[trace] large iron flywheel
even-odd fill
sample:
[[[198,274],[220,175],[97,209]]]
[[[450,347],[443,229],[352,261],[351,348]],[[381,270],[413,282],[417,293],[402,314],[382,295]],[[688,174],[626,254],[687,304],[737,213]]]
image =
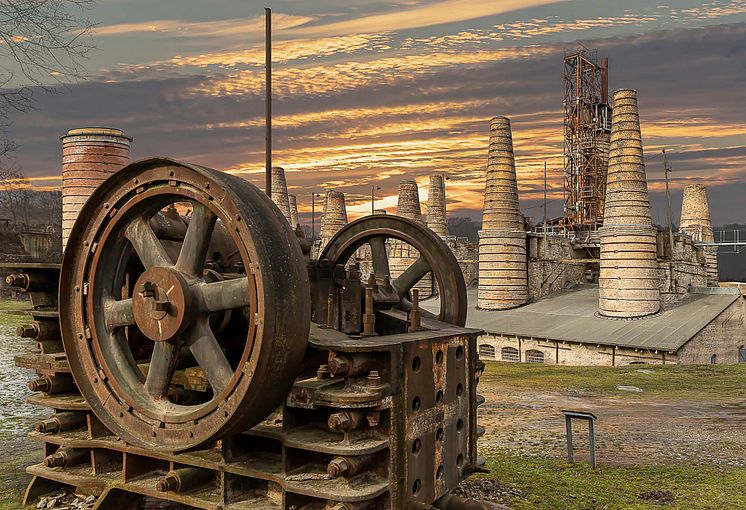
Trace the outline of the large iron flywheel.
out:
[[[93,411],[106,427],[129,443],[152,449],[184,450],[240,432],[262,421],[283,401],[301,367],[310,326],[309,283],[303,255],[294,233],[278,209],[263,192],[241,178],[206,168],[165,159],[153,159],[131,164],[105,181],[86,203],[67,243],[60,283],[60,318],[65,350],[77,384]],[[180,238],[166,240],[155,227],[165,222],[164,209],[188,223]]]
[[[455,256],[445,242],[431,230],[422,224],[399,216],[379,215],[371,215],[355,220],[342,228],[330,240],[319,257],[319,262],[332,267],[347,264],[357,250],[365,245],[369,245],[373,274],[378,282],[389,281],[392,292],[385,296],[388,303],[396,301],[395,308],[406,309],[411,308],[410,295],[411,291],[428,273],[432,273],[440,300],[440,310],[436,317],[441,321],[464,327],[467,315],[467,305],[466,288],[462,272]],[[419,254],[403,272],[394,278],[391,273],[389,254],[390,241],[402,241],[412,246]]]

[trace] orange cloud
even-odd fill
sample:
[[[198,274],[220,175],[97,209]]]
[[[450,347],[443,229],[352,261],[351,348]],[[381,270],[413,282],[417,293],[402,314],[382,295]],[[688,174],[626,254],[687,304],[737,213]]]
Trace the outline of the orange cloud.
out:
[[[228,19],[211,21],[193,22],[183,20],[167,19],[97,26],[94,33],[99,37],[108,36],[124,36],[151,33],[182,38],[191,37],[196,38],[213,37],[217,38],[234,37],[245,39],[249,33],[257,37],[263,34],[265,23],[263,15],[249,18]],[[273,28],[277,30],[288,30],[309,23],[317,18],[306,16],[300,16],[278,13],[272,16]]]
[[[373,58],[366,60],[343,62],[330,65],[314,65],[306,67],[282,68],[275,71],[273,75],[273,85],[274,93],[280,96],[306,95],[323,94],[348,90],[371,84],[397,83],[447,67],[459,65],[471,65],[491,62],[516,60],[545,55],[553,53],[554,49],[549,47],[528,46],[519,48],[473,51],[475,52],[445,52],[416,54],[393,57]],[[262,89],[264,81],[263,73],[252,70],[245,70],[225,75],[213,80],[206,81],[202,86],[195,89],[193,93],[218,96],[233,95],[241,95],[258,91]]]

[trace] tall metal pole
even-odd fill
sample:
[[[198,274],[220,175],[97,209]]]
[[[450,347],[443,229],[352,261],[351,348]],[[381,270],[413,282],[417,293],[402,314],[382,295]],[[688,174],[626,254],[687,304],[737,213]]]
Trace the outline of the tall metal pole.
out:
[[[668,165],[666,151],[664,147],[662,150],[663,154],[664,162],[665,186],[666,186],[666,196],[668,223],[668,229],[670,248],[670,258],[673,259],[674,255],[674,239],[672,229],[672,213],[670,201],[669,184],[668,174],[671,171]]]
[[[312,234],[311,241],[313,242],[315,239],[315,198],[316,194],[317,193],[313,192],[311,193],[312,197]]]
[[[371,185],[371,215],[375,215],[375,185]]]
[[[544,213],[543,226],[545,240],[546,242],[547,226],[547,164],[545,160],[544,165],[544,200],[543,209]],[[546,250],[546,244],[545,247]]]
[[[271,8],[265,8],[265,83],[266,105],[265,160],[265,184],[266,194],[270,197],[272,196],[271,183],[272,153],[272,140],[271,136],[272,126],[272,96],[271,73],[272,48],[271,45]]]

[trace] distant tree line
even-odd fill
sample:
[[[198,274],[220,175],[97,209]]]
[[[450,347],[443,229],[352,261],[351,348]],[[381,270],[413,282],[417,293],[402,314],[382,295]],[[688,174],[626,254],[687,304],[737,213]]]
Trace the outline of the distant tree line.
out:
[[[16,233],[21,233],[33,230],[46,229],[51,232],[59,232],[61,228],[61,219],[62,205],[61,192],[56,190],[50,191],[33,189],[28,179],[21,172],[0,165],[0,220],[3,228]]]

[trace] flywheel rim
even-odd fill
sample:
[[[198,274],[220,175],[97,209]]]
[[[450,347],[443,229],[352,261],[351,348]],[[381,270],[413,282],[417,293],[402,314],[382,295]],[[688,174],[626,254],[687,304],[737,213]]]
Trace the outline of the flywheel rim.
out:
[[[465,282],[458,261],[446,243],[438,235],[422,224],[399,216],[382,214],[362,217],[344,226],[332,237],[319,256],[320,263],[333,266],[346,263],[358,248],[376,239],[395,239],[406,242],[420,252],[420,257],[408,270],[418,265],[423,276],[431,270],[438,285],[441,307],[438,317],[441,321],[460,326],[465,325],[468,308]],[[381,277],[385,271],[390,278],[387,260],[382,269],[376,269],[376,252],[371,243],[371,249],[376,277]],[[402,298],[414,285],[407,284],[408,288],[397,290]],[[426,262],[429,271],[422,271],[426,268],[420,263],[423,258]],[[377,249],[379,256],[385,248]],[[396,278],[393,283],[396,290]],[[415,282],[421,278],[414,278]]]
[[[265,194],[243,179],[206,168],[165,159],[152,159],[130,165],[106,181],[89,199],[71,233],[61,275],[60,305],[63,339],[75,380],[95,414],[111,431],[138,446],[182,451],[251,427],[266,417],[282,400],[300,369],[310,326],[309,285],[303,256],[289,224]],[[171,200],[192,202],[196,216],[199,204],[202,217],[210,215],[224,223],[245,264],[246,274],[235,279],[207,283],[197,264],[181,290],[189,299],[175,303],[148,295],[150,311],[157,319],[163,313],[151,311],[165,307],[170,312],[195,301],[196,306],[166,340],[155,338],[149,372],[160,373],[153,369],[156,347],[167,353],[171,342],[181,342],[193,324],[199,324],[198,340],[186,347],[199,359],[192,347],[205,337],[217,338],[206,321],[216,303],[242,304],[246,335],[240,357],[221,342],[220,347],[232,372],[224,387],[206,402],[190,407],[149,396],[148,376],[140,389],[132,383],[134,374],[122,375],[133,366],[118,367],[118,358],[111,353],[117,344],[105,340],[109,320],[102,296],[108,282],[97,270],[115,271],[117,256],[125,257],[124,245],[140,257],[134,241],[120,239],[138,215],[145,217]],[[151,267],[165,282],[179,282],[181,252],[171,268]],[[209,285],[225,284],[241,290],[231,293],[216,287],[204,294]],[[294,321],[286,320],[280,310],[294,307]],[[195,259],[190,250],[182,250],[186,261]],[[186,246],[190,230],[188,226],[182,247]],[[222,366],[223,381],[227,375],[225,364],[217,363]],[[135,312],[120,315],[130,321]],[[154,295],[162,295],[165,289],[155,288]],[[196,231],[201,224],[192,217]],[[216,349],[205,351],[218,357]],[[113,257],[110,247],[119,250]],[[274,285],[287,291],[276,292]],[[116,276],[110,276],[116,288]]]

